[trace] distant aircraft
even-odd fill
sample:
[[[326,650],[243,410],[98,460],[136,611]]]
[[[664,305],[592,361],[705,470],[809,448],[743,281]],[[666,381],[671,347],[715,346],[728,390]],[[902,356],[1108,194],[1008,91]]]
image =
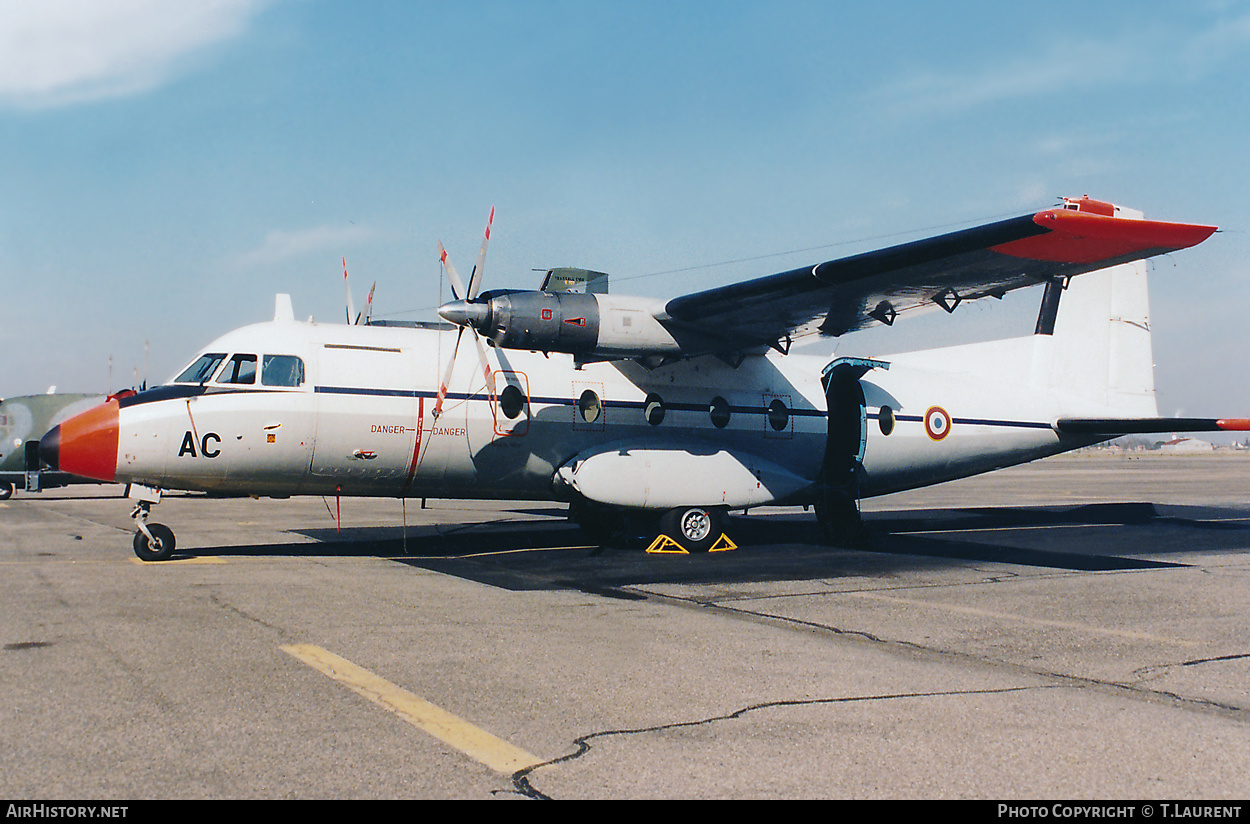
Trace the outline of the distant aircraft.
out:
[[[94,407],[105,400],[105,396],[97,394],[54,393],[55,386],[48,394],[13,397],[0,400],[0,500],[10,499],[18,488],[27,489],[27,448],[31,450],[31,471],[39,471],[37,444],[44,434],[63,421]],[[82,482],[99,483],[95,480],[78,477],[59,472],[48,473],[38,472],[38,488],[49,488]]]
[[[207,346],[170,383],[105,403],[58,426],[43,439],[40,453],[50,465],[92,478],[133,483],[136,555],[146,560],[165,560],[176,548],[172,530],[146,521],[163,488],[228,494],[543,499],[568,501],[570,517],[597,541],[646,527],[653,551],[692,552],[732,548],[726,513],[767,504],[810,505],[832,543],[852,542],[860,532],[859,499],[942,482],[1033,460],[1129,433],[1250,429],[1250,420],[1159,418],[1155,404],[1145,259],[1201,243],[1216,227],[1151,221],[1108,203],[1081,198],[1036,213],[662,301],[606,294],[606,289],[480,292],[491,220],[466,288],[440,243],[441,260],[455,299],[438,310],[447,323],[321,325],[295,321],[289,296],[279,295],[273,321],[237,329]],[[969,302],[1034,285],[1044,290],[1033,335],[876,358],[821,358],[790,353],[793,341],[806,335],[843,335],[936,308],[952,314]]]

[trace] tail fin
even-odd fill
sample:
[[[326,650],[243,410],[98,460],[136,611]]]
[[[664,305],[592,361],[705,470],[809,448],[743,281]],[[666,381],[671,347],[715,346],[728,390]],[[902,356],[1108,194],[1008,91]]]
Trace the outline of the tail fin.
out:
[[[1072,278],[1061,297],[1053,332],[1048,342],[1043,334],[1035,336],[1049,363],[1048,385],[1052,389],[1121,416],[1157,417],[1154,383],[1146,262],[1138,261]]]

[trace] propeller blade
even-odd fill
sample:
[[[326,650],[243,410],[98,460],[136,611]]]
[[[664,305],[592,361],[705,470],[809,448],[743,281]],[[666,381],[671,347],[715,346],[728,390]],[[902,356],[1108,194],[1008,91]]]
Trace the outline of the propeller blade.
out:
[[[446,273],[455,300],[439,309],[441,316],[452,315],[459,326],[455,345],[443,381],[440,385],[433,414],[436,420],[441,414],[462,336],[466,325],[470,327],[487,392],[493,392],[492,372],[478,332],[469,320],[471,316],[482,322],[480,316],[484,311],[481,306],[473,303],[480,289],[485,257],[493,224],[495,209],[492,205],[481,248],[466,290],[443,245],[439,242],[440,261]]]
[[[445,249],[440,241],[438,244],[440,255],[440,262],[446,274],[453,293],[453,297],[457,300],[461,300],[465,298],[466,294],[463,284]]]
[[[433,412],[432,414],[436,421],[441,414],[444,401],[448,391],[448,387],[452,376],[460,342],[465,327],[460,327],[458,331],[452,354],[439,387]]]
[[[492,206],[490,212],[481,248],[474,269],[471,274],[467,299],[471,301],[477,297],[482,280],[482,274],[487,247],[489,241],[496,207]]]
[[[493,393],[492,375],[492,371],[486,356],[486,353],[481,342],[481,337],[474,328],[473,331],[473,337],[476,347],[479,359],[479,364],[481,368],[485,382],[486,390],[488,394]]]
[[[346,322],[350,325],[360,320],[355,311],[348,278],[348,271],[346,266],[345,257],[342,258],[343,265],[344,281],[346,296]]]
[[[373,296],[376,289],[376,280],[372,285],[367,297],[366,307],[364,314],[364,321],[367,325],[371,320]]]

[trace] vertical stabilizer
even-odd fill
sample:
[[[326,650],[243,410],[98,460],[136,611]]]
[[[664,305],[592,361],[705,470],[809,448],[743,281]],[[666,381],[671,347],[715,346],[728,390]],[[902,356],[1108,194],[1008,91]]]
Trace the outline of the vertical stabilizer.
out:
[[[1093,408],[1104,407],[1107,414],[1150,417],[1158,415],[1155,398],[1146,263],[1140,261],[1074,277],[1062,293],[1052,336],[1037,335],[1038,345],[1046,350],[1049,386],[1058,393],[1076,397]]]

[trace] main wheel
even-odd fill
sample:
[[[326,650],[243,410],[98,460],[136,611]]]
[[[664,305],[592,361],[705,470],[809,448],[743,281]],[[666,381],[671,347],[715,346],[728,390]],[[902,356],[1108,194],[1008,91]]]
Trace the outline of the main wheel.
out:
[[[679,507],[668,512],[661,520],[661,532],[676,541],[689,553],[707,552],[723,534],[724,518],[723,510],[717,508],[695,507]]]
[[[0,484],[0,500],[8,500],[13,496],[16,490],[16,485],[13,483],[9,483],[5,484]]]
[[[171,529],[161,524],[148,524],[148,528],[154,538],[150,539],[140,530],[136,531],[133,543],[134,551],[137,557],[146,562],[155,562],[168,560],[174,554],[175,544],[175,539]]]

